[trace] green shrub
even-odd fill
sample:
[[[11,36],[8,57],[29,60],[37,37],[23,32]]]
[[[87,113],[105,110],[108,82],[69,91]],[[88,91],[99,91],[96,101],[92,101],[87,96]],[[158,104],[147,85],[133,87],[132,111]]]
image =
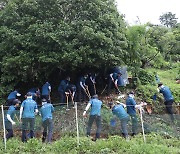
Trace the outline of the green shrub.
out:
[[[0,146],[0,154],[6,153],[10,154],[19,153],[29,153],[27,154],[35,153],[37,154],[42,153],[47,154],[51,153],[56,154],[62,154],[66,153],[70,154],[83,153],[92,154],[100,153],[98,154],[119,153],[135,154],[144,153],[148,154],[161,153],[180,153],[180,149],[179,148],[180,142],[178,139],[174,138],[166,138],[162,136],[164,135],[158,135],[153,133],[151,134],[146,135],[146,143],[144,143],[143,138],[143,136],[139,134],[135,137],[130,139],[131,140],[127,141],[123,138],[119,136],[112,136],[107,139],[100,139],[95,142],[94,142],[89,138],[85,137],[81,137],[80,140],[80,144],[78,147],[76,138],[68,137],[64,137],[57,141],[52,143],[53,144],[43,144],[40,140],[36,139],[29,140],[27,143],[23,143],[19,140],[14,138],[7,141],[7,148],[5,152],[4,147],[4,145],[1,141]]]
[[[157,93],[157,88],[155,86],[149,85],[143,85],[145,86],[141,85],[137,87],[136,91],[138,98],[139,98],[143,101],[148,102],[146,103],[151,103],[152,104],[153,103],[153,99],[152,98],[155,93]]]
[[[150,73],[147,71],[143,69],[139,69],[138,73],[137,71],[137,76],[139,79],[142,85],[153,84],[155,80],[155,79],[152,73]]]

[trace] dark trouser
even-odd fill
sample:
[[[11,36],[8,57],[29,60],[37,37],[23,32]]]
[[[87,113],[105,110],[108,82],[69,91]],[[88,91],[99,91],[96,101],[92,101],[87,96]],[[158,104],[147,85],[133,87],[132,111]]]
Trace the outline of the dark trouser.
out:
[[[91,130],[92,125],[94,121],[95,120],[97,128],[96,133],[96,139],[99,138],[100,138],[101,126],[101,116],[95,115],[90,115],[88,123],[87,132],[87,136],[90,136]]]
[[[42,95],[41,98],[44,99],[49,100],[50,96],[49,98],[49,95]]]
[[[166,110],[170,117],[172,121],[173,122],[174,122],[174,118],[172,105],[174,101],[175,100],[171,100],[164,102],[164,103],[166,107]]]
[[[115,83],[113,82],[111,78],[109,78],[108,83],[107,94],[108,96],[111,92],[112,87],[115,88],[117,94],[118,92],[118,91],[116,87],[115,87]]]
[[[129,117],[127,117],[120,120],[121,121],[121,125],[122,133],[126,139],[128,136],[127,126],[129,119]]]
[[[22,142],[26,142],[27,141],[26,130],[28,130],[28,123],[30,127],[29,131],[30,129],[30,138],[33,138],[34,136],[34,131],[35,119],[33,118],[23,118],[22,121]]]
[[[87,95],[82,87],[78,87],[77,90],[77,101],[79,102],[88,100],[87,99]]]
[[[130,115],[132,123],[132,131],[133,135],[137,134],[138,121],[137,118],[136,114],[134,115]]]
[[[65,100],[65,96],[64,92],[59,92],[60,102],[61,103],[66,103]]]
[[[89,84],[88,86],[91,97],[92,96],[96,94],[95,91],[95,85],[93,84]]]
[[[13,137],[13,132],[12,123],[8,121],[5,122],[5,127],[8,133],[6,135],[6,139],[8,139],[12,137]]]
[[[53,131],[53,123],[52,119],[49,118],[45,120],[45,122],[44,120],[42,124],[44,131],[43,129],[43,133],[42,142],[45,142],[47,135],[47,131],[48,133],[48,135],[47,142],[51,142]]]

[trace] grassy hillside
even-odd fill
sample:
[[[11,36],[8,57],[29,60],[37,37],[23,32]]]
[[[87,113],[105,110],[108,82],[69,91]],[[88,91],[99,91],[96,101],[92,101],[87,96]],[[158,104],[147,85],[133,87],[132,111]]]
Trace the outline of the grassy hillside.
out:
[[[124,138],[117,136],[113,136],[107,139],[99,140],[95,142],[91,141],[90,139],[85,137],[81,138],[80,139],[80,143],[79,148],[77,145],[76,138],[68,137],[61,138],[60,140],[55,142],[51,144],[43,144],[38,140],[37,139],[29,140],[28,143],[22,143],[18,140],[17,139],[9,140],[7,143],[7,148],[6,152],[3,148],[3,144],[1,141],[0,146],[0,153],[5,153],[5,152],[10,154],[13,153],[45,153],[62,154],[66,153],[71,154],[82,154],[87,153],[85,154],[97,153],[106,154],[111,153],[115,154],[119,153],[119,154],[123,153],[128,154],[137,154],[141,153],[148,154],[152,154],[157,153],[155,154],[168,153],[175,154],[180,153],[180,147],[179,149],[180,141],[174,138],[168,139],[158,135],[154,134],[151,134],[146,136],[146,145],[143,141],[143,137],[140,135],[128,141],[127,142]]]
[[[176,78],[177,80],[180,76],[180,65],[178,64],[177,63],[176,67],[174,67],[170,69],[157,69],[151,68],[147,69],[149,73],[150,71],[151,73],[155,72],[157,73],[159,77],[161,82],[163,82],[164,85],[168,86],[171,90],[175,98],[175,102],[178,103],[180,102],[180,84],[177,84],[176,82]]]

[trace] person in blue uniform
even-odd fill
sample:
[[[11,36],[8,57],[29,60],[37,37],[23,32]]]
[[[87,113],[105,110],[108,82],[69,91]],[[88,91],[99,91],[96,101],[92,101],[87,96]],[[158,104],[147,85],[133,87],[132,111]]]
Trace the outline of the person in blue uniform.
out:
[[[30,138],[33,138],[34,136],[34,132],[35,118],[35,114],[39,113],[38,112],[37,103],[32,99],[32,95],[29,91],[26,95],[27,97],[22,103],[20,109],[20,121],[22,118],[22,142],[26,142],[27,141],[26,130],[28,130],[28,124],[30,127]]]
[[[77,84],[77,100],[78,102],[85,101],[87,100],[87,96],[88,94],[86,90],[88,87],[85,82],[86,82],[87,76],[87,74],[83,74],[85,75],[81,76]]]
[[[89,73],[87,78],[86,81],[86,85],[87,85],[91,96],[95,95],[96,93],[96,87],[95,83],[96,85],[95,77],[96,79],[96,74],[94,73]]]
[[[46,99],[42,99],[42,108],[41,106],[40,111],[42,118],[43,133],[42,142],[45,142],[47,137],[47,142],[50,143],[52,139],[53,129],[53,117],[52,113],[54,112],[54,108],[52,104],[51,103],[47,103],[47,100]]]
[[[18,99],[15,99],[12,103],[12,104],[9,108],[5,116],[5,127],[8,133],[6,135],[6,139],[8,139],[12,137],[13,137],[13,125],[14,125],[16,124],[14,120],[14,116],[16,112],[17,107],[19,106],[20,102]]]
[[[69,100],[71,100],[73,104],[76,99],[76,86],[72,84],[70,84],[67,86],[66,91],[65,93],[67,93],[69,95],[70,99]],[[74,104],[73,105],[74,105]]]
[[[32,99],[37,102],[37,99],[40,98],[40,89],[38,88],[32,88],[27,91],[32,93]]]
[[[49,82],[46,82],[42,87],[42,99],[45,98],[46,100],[50,100],[50,98],[51,86]]]
[[[117,116],[119,119],[121,123],[121,127],[123,136],[127,139],[128,138],[128,134],[127,125],[129,120],[129,116],[124,108],[124,105],[120,104],[120,102],[117,103],[119,104],[112,103],[114,102],[109,102],[108,104],[110,108],[111,110],[112,108],[112,111],[113,115]]]
[[[132,122],[132,136],[136,135],[137,134],[138,122],[136,112],[136,108],[139,108],[145,105],[147,105],[147,103],[143,103],[143,102],[140,104],[138,106],[134,98],[135,97],[135,93],[132,91],[128,93],[128,96],[126,100],[127,113],[129,114]]]
[[[108,82],[107,95],[108,95],[108,97],[111,92],[112,87],[114,87],[116,91],[116,93],[120,93],[119,89],[118,88],[118,81],[121,75],[121,74],[119,71],[118,73],[114,72],[115,73],[111,73],[108,78]]]
[[[21,94],[16,90],[12,91],[8,96],[7,101],[7,106],[11,106],[13,102],[16,98],[21,96]]]
[[[91,106],[91,109],[88,123],[87,130],[87,136],[90,136],[91,130],[92,125],[95,120],[97,128],[96,132],[96,136],[95,140],[99,138],[100,138],[101,126],[101,113],[102,101],[98,99],[98,95],[94,95],[87,105],[83,113],[83,116],[86,117],[86,113]]]
[[[67,79],[62,80],[59,85],[58,90],[58,91],[60,98],[60,103],[65,103],[66,101],[66,97],[65,93],[67,88],[70,83],[70,77],[69,76],[65,78]]]
[[[126,100],[127,113],[130,115],[132,123],[132,136],[136,135],[137,134],[137,130],[138,122],[136,112],[136,106],[137,104],[134,98],[134,92],[130,92],[129,91],[128,96]]]
[[[173,114],[173,110],[172,106],[174,101],[174,98],[172,94],[170,89],[169,88],[169,87],[163,85],[163,83],[159,83],[158,86],[158,91],[163,94],[164,100],[165,100],[164,103],[166,107],[166,110],[170,117],[172,121],[173,123],[175,119]]]

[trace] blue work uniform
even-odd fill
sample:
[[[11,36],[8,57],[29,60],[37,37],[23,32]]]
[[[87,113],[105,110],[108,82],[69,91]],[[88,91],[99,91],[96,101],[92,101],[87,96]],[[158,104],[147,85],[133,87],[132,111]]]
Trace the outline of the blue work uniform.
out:
[[[43,129],[43,133],[42,142],[45,142],[47,136],[47,132],[48,132],[48,136],[47,141],[50,142],[51,142],[53,130],[53,122],[52,118],[53,120],[52,112],[54,112],[54,108],[52,104],[48,103],[44,103],[40,110],[40,111],[42,118],[42,124],[44,131]]]
[[[19,91],[14,90],[16,91],[11,92],[8,96],[7,101],[7,106],[11,106],[13,102],[13,100],[15,100],[17,96],[18,92]]]
[[[30,88],[32,89],[28,90],[29,93],[30,91],[32,95],[32,99],[36,101],[38,96],[40,97],[40,90],[39,92],[38,88]]]
[[[164,87],[160,89],[160,93],[162,93],[164,97],[165,101],[175,100],[174,99],[174,98],[169,88],[170,87],[165,86]]]
[[[168,113],[172,121],[174,122],[174,119],[176,118],[174,118],[172,105],[174,101],[174,98],[169,88],[170,87],[164,86],[160,89],[160,93],[162,93],[165,100],[164,105],[165,103],[167,113]]]
[[[58,90],[60,98],[60,103],[65,103],[65,99],[66,95],[65,97],[65,92],[69,84],[69,81],[67,80],[62,80],[60,83],[59,88],[58,86]]]
[[[127,124],[129,120],[129,117],[127,113],[122,105],[115,105],[112,109],[112,113],[118,117],[120,119],[121,123],[122,134],[123,134],[125,138],[128,137]]]
[[[51,86],[47,81],[42,87],[42,99],[45,98],[47,100],[49,100],[50,94],[50,89],[48,89],[52,87]]]
[[[14,120],[14,116],[16,111],[16,107],[13,105],[11,105],[8,110],[5,116],[5,127],[8,133],[6,135],[6,139],[8,139],[12,137],[13,137],[13,132],[12,123],[7,119],[7,115],[10,115],[11,119]]]
[[[136,103],[134,99],[135,98],[133,98],[129,96],[128,97],[126,100],[127,109],[127,113],[130,115],[136,115],[136,111],[135,107]]]
[[[118,85],[118,80],[120,76],[119,76],[119,74],[115,72],[110,74],[108,78],[108,88],[107,88],[107,95],[109,95],[111,91],[112,87],[115,88],[116,91],[116,93],[119,93],[118,88],[115,86],[116,81]],[[112,78],[111,78],[111,75],[112,75]],[[113,80],[112,79],[113,78]],[[114,80],[114,81],[113,81]]]
[[[101,111],[102,101],[98,100],[100,99],[94,98],[89,101],[89,102],[91,105],[90,117],[89,118],[87,130],[87,136],[90,136],[91,130],[92,125],[94,121],[95,120],[97,128],[96,133],[96,139],[99,138],[100,138],[101,126]]]
[[[37,108],[37,103],[31,98],[27,98],[27,99],[23,101],[21,107],[23,107],[22,120],[22,141],[25,142],[27,141],[26,135],[26,131],[28,128],[28,123],[30,126],[30,138],[33,138],[34,137],[34,133],[35,117],[35,110],[39,108]]]
[[[76,93],[76,86],[72,84],[68,85],[65,91],[69,93],[70,95],[69,96],[71,101],[74,102],[74,99],[75,101],[77,96]]]
[[[137,119],[136,110],[135,105],[136,107],[136,102],[133,97],[128,96],[127,100],[126,98],[127,113],[130,115],[132,123],[132,133],[133,135],[137,134],[138,120]]]

